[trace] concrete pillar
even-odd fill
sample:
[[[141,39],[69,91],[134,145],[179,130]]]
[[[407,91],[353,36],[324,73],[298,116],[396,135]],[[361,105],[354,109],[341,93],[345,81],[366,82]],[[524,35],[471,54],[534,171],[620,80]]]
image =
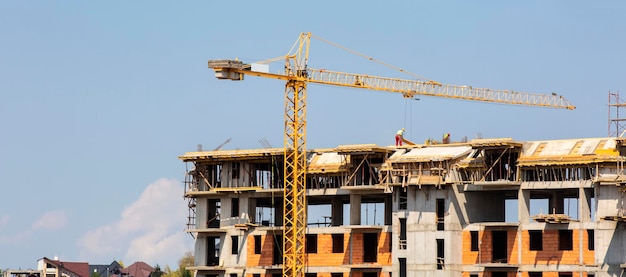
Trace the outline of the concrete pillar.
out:
[[[388,194],[384,199],[384,224],[387,225],[392,225],[393,214],[392,213],[392,194]]]
[[[521,223],[530,223],[531,219],[530,214],[530,190],[519,189],[518,194],[518,221]]]
[[[564,197],[563,192],[556,191],[558,192],[552,192],[552,196],[549,200],[549,210],[550,208],[549,214],[563,214],[564,212]]]
[[[343,223],[343,204],[340,199],[334,197],[331,201],[331,225],[334,226],[341,226]]]
[[[579,197],[578,201],[579,207],[579,221],[582,222],[586,222],[593,221],[591,218],[591,212],[590,207],[592,195],[592,190],[585,189],[581,187],[579,189]]]
[[[260,222],[256,222],[256,199],[254,198],[247,197],[243,199],[242,200],[246,199],[243,202],[242,210],[247,214],[244,214],[244,218],[248,219],[250,223],[256,223],[260,224]]]
[[[361,221],[361,195],[354,194],[350,194],[350,225],[360,225]]]

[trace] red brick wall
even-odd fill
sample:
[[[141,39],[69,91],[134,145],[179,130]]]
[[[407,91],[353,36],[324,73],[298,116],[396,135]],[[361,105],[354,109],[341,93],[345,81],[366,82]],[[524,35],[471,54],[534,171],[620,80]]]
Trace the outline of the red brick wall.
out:
[[[581,230],[572,230],[572,242],[573,250],[558,250],[559,238],[559,230],[544,230],[542,239],[543,243],[543,250],[539,251],[530,251],[530,239],[528,231],[521,231],[522,243],[521,242],[522,251],[522,264],[571,264],[575,265],[579,264],[579,235]],[[462,264],[490,263],[492,256],[492,240],[491,231],[479,231],[478,235],[481,242],[480,247],[480,262],[479,259],[479,251],[471,251],[471,236],[470,231],[464,231],[462,235],[463,243],[462,247],[463,255]],[[509,263],[517,264],[518,259],[517,230],[507,231],[507,256]],[[588,250],[588,239],[586,230],[582,230],[583,249],[583,254],[584,264],[594,264],[594,250]]]
[[[346,233],[344,236],[344,249],[343,253],[332,253],[332,234],[318,234],[317,238],[318,242],[317,247],[317,253],[312,253],[306,254],[305,258],[309,266],[329,266],[350,265],[350,236],[352,236],[352,264],[356,264],[363,263],[363,234],[350,234]],[[268,266],[272,265],[273,259],[273,251],[274,239],[272,235],[262,235],[261,239],[262,243],[261,254],[254,254],[255,245],[254,234],[247,237],[247,266],[255,267],[258,266]],[[376,265],[392,265],[390,248],[391,242],[391,233],[382,232],[378,234],[378,255]]]

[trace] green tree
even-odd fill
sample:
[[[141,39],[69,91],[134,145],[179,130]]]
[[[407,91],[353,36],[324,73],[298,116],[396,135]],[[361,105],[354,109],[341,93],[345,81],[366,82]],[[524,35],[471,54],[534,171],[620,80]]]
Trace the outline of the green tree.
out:
[[[192,277],[192,276],[191,272],[186,268],[194,266],[195,265],[194,257],[191,251],[187,251],[179,261],[179,270],[178,268],[179,276],[177,277]]]
[[[156,277],[161,277],[165,274],[164,273],[161,269],[159,265],[160,264],[156,264],[154,268],[155,268],[154,272],[149,276]]]
[[[101,277],[100,273],[96,272],[92,272],[91,275],[91,277]]]

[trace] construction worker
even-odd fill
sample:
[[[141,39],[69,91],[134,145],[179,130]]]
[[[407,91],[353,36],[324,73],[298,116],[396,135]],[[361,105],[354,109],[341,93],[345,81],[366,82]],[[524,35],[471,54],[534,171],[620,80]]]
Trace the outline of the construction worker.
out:
[[[404,127],[396,132],[395,140],[396,146],[402,146],[403,140],[403,136],[405,129]]]
[[[443,136],[443,144],[449,144],[450,142],[450,135],[449,133],[445,133]]]

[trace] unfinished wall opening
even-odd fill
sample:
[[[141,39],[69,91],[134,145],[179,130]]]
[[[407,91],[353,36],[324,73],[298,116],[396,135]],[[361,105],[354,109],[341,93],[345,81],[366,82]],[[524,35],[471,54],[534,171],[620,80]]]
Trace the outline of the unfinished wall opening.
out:
[[[529,182],[543,182],[566,181],[572,181],[591,180],[596,174],[595,166],[590,165],[572,165],[568,166],[541,166],[523,167],[521,171],[522,173],[522,181]]]
[[[316,277],[317,275],[317,273],[315,273],[307,272],[309,273],[305,273],[305,277]]]
[[[399,266],[399,277],[407,277],[407,271],[406,258],[398,258]]]
[[[239,198],[231,198],[231,217],[239,217]]]
[[[559,272],[558,275],[558,277],[571,277],[573,276],[572,272]]]
[[[515,149],[511,147],[505,147],[507,148],[493,149],[485,149],[483,154],[485,164],[490,166],[483,177],[484,181],[496,181],[505,180],[512,181],[516,180],[516,174],[517,168],[515,165],[519,157],[519,148]]]
[[[400,228],[399,237],[399,241],[398,243],[399,249],[406,249],[407,247],[407,228],[406,224],[407,220],[406,218],[399,218]]]
[[[377,262],[378,250],[378,233],[364,233],[363,236],[363,261],[366,262]]]
[[[471,243],[471,248],[470,246],[471,251],[478,251],[479,249],[479,232],[477,231],[470,231]]]
[[[379,276],[378,272],[363,272],[362,276],[365,277],[377,277]]]
[[[221,206],[220,199],[208,199],[207,202],[207,228],[219,228],[220,226],[220,214]]]
[[[282,218],[280,214],[277,214],[277,212],[282,205],[282,197],[266,197],[264,198],[256,198],[255,201],[256,205],[255,210],[255,219],[254,223],[259,224],[263,226],[282,226]],[[278,222],[276,221],[278,217]]]
[[[193,176],[196,183],[201,184],[196,188],[201,191],[205,191],[212,187],[213,188],[221,188],[221,180],[222,164],[196,164],[196,168],[193,172]]]
[[[444,240],[442,239],[436,239],[437,255],[437,259],[436,263],[437,265],[437,269],[440,270],[444,269],[445,260],[444,249],[445,251],[444,244]]]
[[[207,243],[206,248],[207,249],[206,253],[206,265],[209,266],[214,266],[218,265],[219,261],[219,256],[221,241],[220,242],[220,237],[207,237],[206,240]]]
[[[231,254],[235,254],[234,255],[238,254],[239,246],[239,236],[231,236]]]
[[[578,220],[579,216],[579,196],[578,189],[553,189],[549,190],[535,190],[530,193],[531,200],[530,201],[530,209],[531,215],[560,214],[566,215],[572,220]]]
[[[343,253],[344,251],[344,234],[342,233],[340,234],[332,234],[332,253]]]
[[[385,225],[385,214],[386,212],[385,207],[384,198],[379,197],[363,196],[361,200],[361,225]]]
[[[331,272],[331,277],[343,277],[343,273],[339,272],[333,272],[332,274]]]
[[[503,230],[493,230],[492,233],[492,263],[507,263],[507,231]]]
[[[282,164],[278,164],[275,160],[270,163],[264,163],[254,164],[255,172],[254,171],[255,181],[255,185],[264,188],[262,189],[281,188],[282,180]]]
[[[273,263],[274,265],[278,265],[283,263],[283,256],[282,249],[283,241],[283,237],[284,236],[275,234],[273,237],[274,237],[273,242]]]
[[[232,166],[231,174],[231,178],[234,179],[238,179],[240,176],[240,169],[241,165],[240,162],[232,162],[231,166]]]
[[[595,233],[593,229],[589,229],[587,230],[588,244],[588,250],[595,250]]]
[[[397,192],[398,198],[398,209],[401,210],[407,210],[408,204],[408,197],[407,188],[399,187],[397,188],[398,194]]]
[[[305,241],[305,253],[317,253],[318,243],[318,238],[317,234],[306,234]]]
[[[262,246],[262,236],[260,235],[255,235],[254,238],[254,253],[257,254],[261,254]]]
[[[519,222],[519,212],[518,199],[516,198],[508,198],[506,199],[505,200],[505,222]]]
[[[318,203],[313,199],[307,204],[307,225],[311,227],[327,227],[331,226],[332,220],[332,204],[324,204]]]
[[[528,277],[542,277],[542,272],[528,272]]]
[[[572,230],[559,230],[559,250],[573,250],[573,234]]]
[[[237,274],[235,273],[230,273],[229,276],[232,277],[237,277]]]
[[[445,208],[445,199],[438,198],[437,200],[436,198],[436,218],[437,230],[444,230],[444,221],[446,209]]]
[[[529,250],[535,251],[539,251],[543,250],[543,231],[541,230],[530,230],[528,231],[529,237]]]

